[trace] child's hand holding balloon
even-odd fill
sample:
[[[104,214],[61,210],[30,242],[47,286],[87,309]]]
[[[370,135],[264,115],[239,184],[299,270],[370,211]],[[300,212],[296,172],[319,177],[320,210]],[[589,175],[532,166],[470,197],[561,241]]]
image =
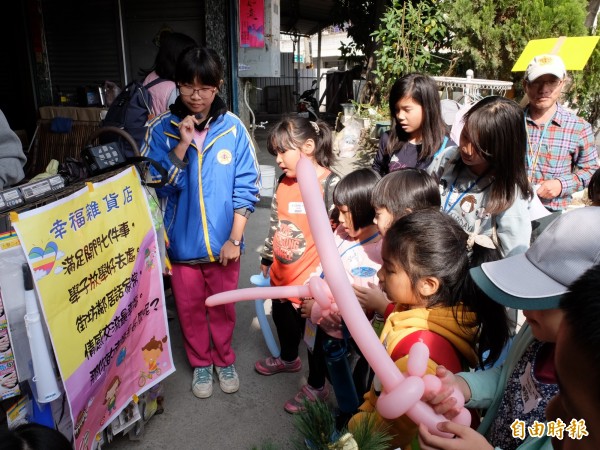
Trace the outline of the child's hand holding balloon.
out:
[[[440,364],[436,370],[436,377],[441,383],[440,388],[436,391],[426,391],[422,399],[432,407],[436,413],[440,414],[450,420],[456,417],[463,409],[464,402],[470,399],[471,393],[467,383],[461,377],[457,376]],[[458,392],[463,397],[462,402],[458,402],[454,394]]]

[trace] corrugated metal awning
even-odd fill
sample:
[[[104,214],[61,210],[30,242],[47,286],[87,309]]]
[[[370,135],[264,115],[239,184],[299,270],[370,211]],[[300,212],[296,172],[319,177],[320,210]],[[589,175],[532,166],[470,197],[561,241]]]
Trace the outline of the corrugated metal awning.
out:
[[[308,36],[312,35],[333,24],[332,21],[332,13],[334,6],[334,0],[281,0],[281,32]]]

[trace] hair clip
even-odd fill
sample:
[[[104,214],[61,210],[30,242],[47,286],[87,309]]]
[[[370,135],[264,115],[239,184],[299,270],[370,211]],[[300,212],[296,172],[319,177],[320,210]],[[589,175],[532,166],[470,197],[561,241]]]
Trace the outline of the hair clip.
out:
[[[475,244],[485,248],[492,249],[496,249],[496,247],[492,240],[489,236],[480,234],[469,233],[469,236],[467,242],[467,250],[472,251]]]
[[[488,236],[483,234],[479,234],[481,223],[481,219],[476,219],[473,232],[468,233],[467,248],[468,252],[472,251],[475,244],[488,249],[495,249],[497,248],[492,238]]]
[[[312,126],[316,134],[318,135],[320,134],[320,130],[319,126],[316,122],[310,121],[310,123]]]

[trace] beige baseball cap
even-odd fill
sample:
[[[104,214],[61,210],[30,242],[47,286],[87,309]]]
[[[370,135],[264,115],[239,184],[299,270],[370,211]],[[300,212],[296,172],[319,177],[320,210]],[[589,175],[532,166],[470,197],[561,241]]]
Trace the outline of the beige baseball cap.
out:
[[[543,75],[550,74],[554,75],[560,79],[564,79],[566,75],[566,69],[563,61],[559,56],[550,54],[544,54],[534,57],[527,67],[525,75],[526,80],[532,82],[539,77]]]

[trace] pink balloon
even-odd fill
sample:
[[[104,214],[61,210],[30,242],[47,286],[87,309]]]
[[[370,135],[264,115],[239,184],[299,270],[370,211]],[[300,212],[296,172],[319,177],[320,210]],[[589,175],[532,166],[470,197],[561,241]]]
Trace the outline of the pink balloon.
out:
[[[425,388],[422,378],[415,376],[409,376],[402,382],[401,389],[396,389],[388,393],[384,390],[378,398],[376,406],[377,410],[381,416],[387,419],[395,419],[404,414],[418,402],[424,393]]]
[[[321,278],[317,276],[312,276],[309,280],[308,284],[312,295],[315,299],[316,303],[320,306],[323,312],[329,311],[333,302],[333,297],[329,288],[326,282]]]
[[[408,374],[413,376],[422,377],[425,375],[429,358],[429,350],[426,344],[420,341],[414,343],[411,347],[409,351],[407,365],[407,370]]]
[[[380,342],[364,313],[349,282],[334,241],[333,236],[314,167],[309,159],[302,157],[298,162],[296,169],[300,189],[310,228],[320,257],[323,270],[340,312],[353,338],[359,345],[363,353],[388,392],[398,386],[404,379]]]
[[[442,383],[440,379],[436,376],[431,374],[427,374],[422,377],[425,385],[425,394],[437,394],[442,387]]]
[[[208,297],[206,301],[206,306],[214,306],[243,301],[259,299],[311,297],[310,289],[308,285],[300,286],[259,287],[234,290],[220,293]]]
[[[462,408],[459,413],[452,421],[466,426],[470,426],[471,422],[472,419],[471,414],[467,409],[463,408]]]

